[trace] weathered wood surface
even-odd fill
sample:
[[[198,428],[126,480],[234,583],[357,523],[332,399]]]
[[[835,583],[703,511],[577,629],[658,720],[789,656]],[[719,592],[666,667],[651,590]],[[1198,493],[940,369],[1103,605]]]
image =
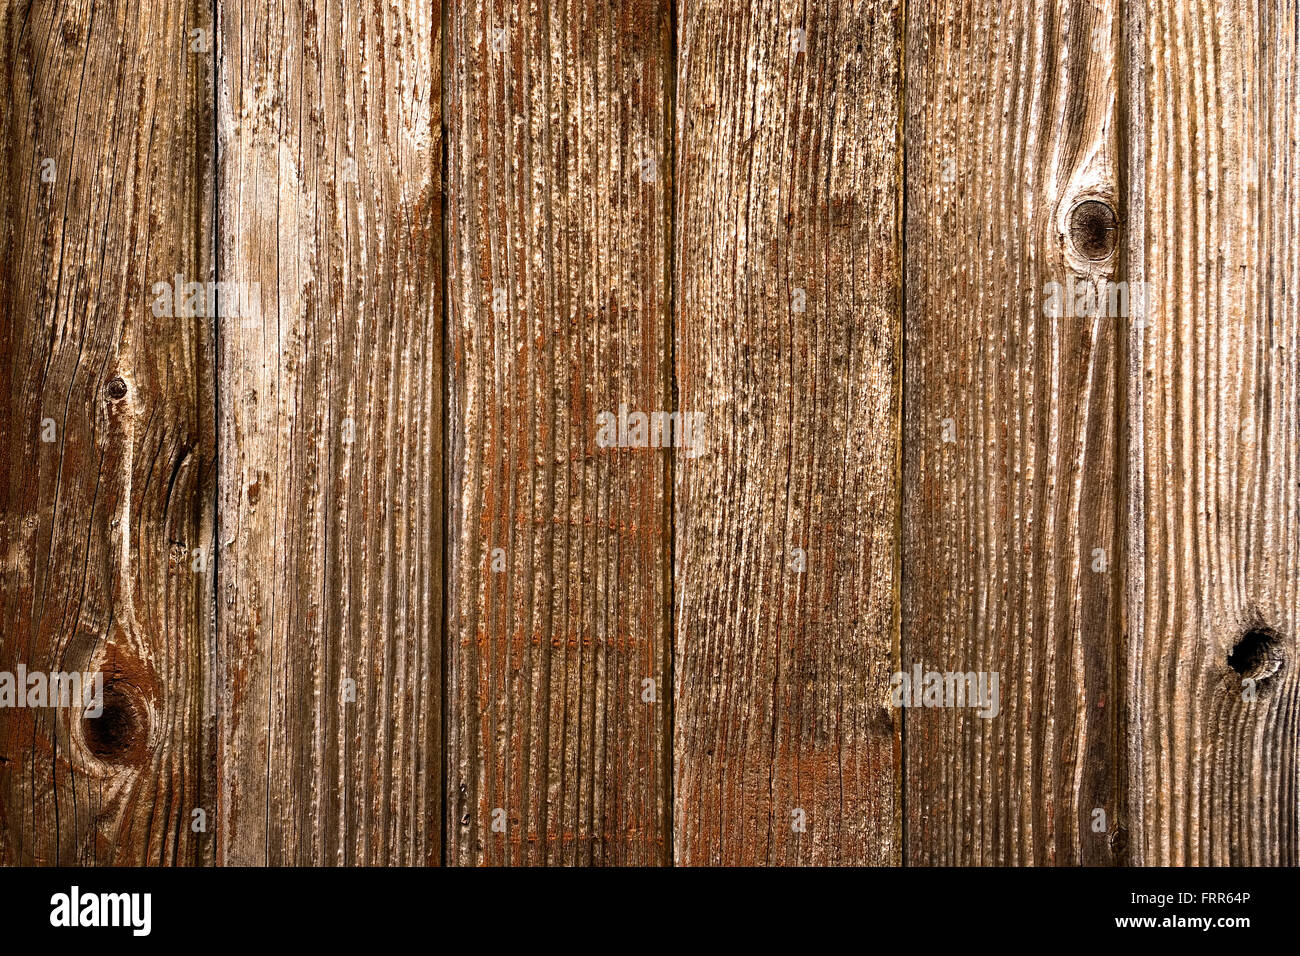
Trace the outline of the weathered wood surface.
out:
[[[103,714],[85,718],[82,707],[0,709],[0,861],[19,864],[173,864],[209,860],[211,841],[191,830],[191,810],[211,805],[212,709],[205,682],[211,670],[211,572],[193,573],[191,552],[212,546],[214,475],[213,337],[207,320],[154,314],[151,286],[179,274],[205,282],[212,271],[209,61],[190,51],[190,29],[209,26],[205,5],[147,3],[130,9],[98,1],[69,6],[4,1],[0,13],[0,357],[0,671],[103,673]]]
[[[898,107],[902,27],[899,4],[829,2],[798,16],[778,3],[685,2],[679,8],[676,225],[676,362],[679,408],[703,420],[699,447],[675,452],[675,854],[678,864],[898,863],[900,859],[899,723],[887,694],[897,645],[898,462],[901,373],[901,149]]]
[[[670,409],[668,260],[670,200],[670,5],[659,0],[608,5],[573,2],[508,8],[470,2],[449,6],[446,56],[449,445],[447,645],[447,862],[452,864],[539,863],[654,864],[667,858],[667,754],[669,564],[667,450],[598,446],[598,414]]]
[[[1300,862],[1297,654],[1300,406],[1296,158],[1297,0],[1093,0],[753,3],[696,0],[526,4],[141,3],[128,8],[0,0],[0,862],[34,864],[1248,864]],[[891,674],[912,669],[998,674],[998,709],[892,707]],[[103,672],[106,712],[3,706],[3,674],[25,670]],[[1124,283],[1126,314],[1054,314],[1049,283]],[[689,432],[609,445],[601,415],[691,415]],[[178,281],[183,295],[160,310],[156,284]],[[197,314],[183,314],[191,282],[204,287]]]
[[[908,188],[902,661],[905,668],[999,674],[999,713],[987,720],[971,708],[910,709],[905,720],[908,863],[916,864],[1064,864],[1116,862],[1121,836],[1118,655],[1122,559],[1121,318],[1048,316],[1044,291],[1050,282],[1122,278],[1114,236],[1093,224],[1071,234],[1071,212],[1080,201],[1119,202],[1117,16],[1114,2],[1050,2],[1004,5],[975,1],[909,5],[906,97]],[[1106,811],[1105,832],[1091,829],[1096,809]],[[1108,570],[1095,572],[1098,548]]]
[[[1296,628],[1300,627],[1298,483],[1300,479],[1300,319],[1296,299],[1300,270],[1295,248],[1300,201],[1296,176],[1300,112],[1297,96],[1297,4],[1283,0],[1254,4],[1151,0],[1139,6],[1146,25],[1134,50],[1133,193],[1146,225],[1128,236],[1139,275],[1152,285],[1146,328],[1133,331],[1130,366],[1132,508],[1128,688],[1135,862],[1151,865],[1292,864],[1300,859],[1300,765],[1296,729],[1300,711]]]
[[[441,768],[440,757],[443,415],[441,369],[440,8],[413,0],[378,6],[349,1],[342,4],[220,2],[217,114],[219,264],[223,281],[237,284],[259,304],[253,314],[220,318],[220,461],[218,594],[220,726],[219,862],[231,864],[427,864],[440,862]]]

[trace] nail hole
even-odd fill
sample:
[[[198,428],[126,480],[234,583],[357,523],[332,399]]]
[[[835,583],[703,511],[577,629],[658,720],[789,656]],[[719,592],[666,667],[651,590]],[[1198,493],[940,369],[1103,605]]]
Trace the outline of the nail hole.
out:
[[[116,682],[103,687],[102,713],[96,717],[85,716],[82,720],[83,735],[89,750],[100,759],[112,762],[126,762],[138,751],[142,751],[146,735],[146,719],[142,709],[133,696],[129,694]]]
[[[128,388],[125,380],[119,376],[114,378],[108,383],[107,392],[109,398],[115,400],[119,400],[127,396]]]
[[[1252,679],[1262,688],[1280,672],[1285,662],[1282,637],[1274,630],[1265,626],[1256,626],[1245,632],[1239,639],[1228,655],[1227,663],[1240,677]]]
[[[1073,246],[1080,255],[1094,261],[1106,259],[1113,253],[1117,240],[1117,217],[1109,205],[1101,201],[1089,200],[1076,205],[1070,212],[1069,233]]]

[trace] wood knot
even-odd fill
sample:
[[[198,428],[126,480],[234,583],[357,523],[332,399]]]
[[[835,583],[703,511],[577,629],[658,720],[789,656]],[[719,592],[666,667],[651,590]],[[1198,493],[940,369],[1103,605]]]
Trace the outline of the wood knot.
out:
[[[128,393],[128,387],[126,381],[120,376],[112,379],[108,384],[106,389],[106,393],[109,399],[116,401],[125,398]]]
[[[1283,669],[1286,660],[1284,646],[1281,636],[1276,630],[1264,625],[1255,625],[1242,634],[1228,654],[1227,665],[1244,679],[1252,680],[1259,689],[1265,689]]]
[[[1119,825],[1111,834],[1109,838],[1109,844],[1111,852],[1117,858],[1123,857],[1127,853],[1129,846],[1129,834],[1127,828]]]
[[[1104,260],[1112,255],[1118,240],[1118,220],[1114,210],[1107,203],[1097,200],[1088,200],[1075,205],[1069,214],[1068,231],[1071,242],[1077,254],[1091,261]]]
[[[146,752],[149,733],[147,709],[135,687],[123,681],[104,682],[102,697],[98,707],[89,708],[82,719],[82,733],[88,750],[103,762],[118,764],[136,764],[142,762]]]

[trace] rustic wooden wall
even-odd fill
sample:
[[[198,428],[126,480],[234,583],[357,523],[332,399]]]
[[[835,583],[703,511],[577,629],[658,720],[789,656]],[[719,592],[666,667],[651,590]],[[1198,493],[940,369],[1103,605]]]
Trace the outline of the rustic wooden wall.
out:
[[[103,671],[106,713],[0,706],[0,862],[35,864],[1296,864],[1300,849],[1296,663],[1300,370],[1297,148],[1300,13],[1294,0],[951,0],[732,4],[716,0],[229,3],[0,2],[0,669]],[[998,673],[1000,713],[892,707],[891,675],[913,668]],[[1130,316],[1054,315],[1050,283],[1128,282]],[[637,413],[692,416],[689,444],[605,442],[601,421]],[[158,309],[155,282],[216,288],[190,316]]]

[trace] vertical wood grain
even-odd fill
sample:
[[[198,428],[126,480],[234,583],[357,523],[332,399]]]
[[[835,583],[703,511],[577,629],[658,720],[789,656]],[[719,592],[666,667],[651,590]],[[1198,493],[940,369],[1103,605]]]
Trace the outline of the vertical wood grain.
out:
[[[675,253],[677,373],[680,411],[701,416],[703,437],[697,453],[675,452],[675,853],[678,864],[896,864],[900,861],[899,716],[889,705],[889,678],[896,662],[901,364],[901,5],[888,2],[828,2],[805,9],[772,1],[745,5],[690,0],[679,7]]]
[[[446,66],[450,492],[449,502],[447,858],[453,864],[540,863],[655,864],[666,858],[668,669],[666,640],[668,598],[667,451],[598,445],[598,414],[670,409],[668,356],[669,6],[660,0],[627,3],[456,4],[449,7]]]
[[[206,8],[197,4],[5,3],[0,10],[0,410],[0,671],[103,673],[103,714],[86,718],[81,707],[0,709],[0,861],[13,864],[181,864],[210,860],[210,839],[190,829],[193,809],[212,810],[211,649],[212,575],[192,570],[194,549],[211,551],[214,483],[213,362],[210,320],[154,314],[151,287],[178,274],[201,283],[211,278],[211,55],[191,51],[190,30],[210,27]]]
[[[1118,657],[1123,558],[1120,428],[1123,318],[1051,316],[1045,307],[1047,282],[1123,280],[1122,250],[1092,259],[1070,234],[1071,210],[1081,201],[1105,202],[1123,218],[1117,106],[1119,22],[1114,0],[1026,0],[1008,5],[975,0],[909,4],[907,52],[907,259],[903,667],[999,674],[1000,713],[988,720],[969,708],[911,708],[905,718],[908,863],[916,864],[1069,864],[1114,862],[1123,843]],[[1106,812],[1102,833],[1092,829],[1096,809]]]
[[[441,778],[440,742],[442,526],[440,8],[413,0],[384,5],[295,1],[287,3],[219,3],[218,113],[219,274],[258,304],[255,313],[220,320],[220,438],[218,614],[220,649],[220,862],[234,864],[432,864],[440,860]]]
[[[1300,624],[1300,519],[1296,514],[1300,479],[1300,343],[1297,162],[1300,127],[1297,50],[1298,8],[1292,0],[1247,4],[1201,0],[1147,0],[1134,47],[1134,96],[1146,119],[1133,125],[1136,198],[1144,203],[1145,228],[1129,238],[1152,289],[1146,327],[1133,330],[1131,466],[1133,583],[1129,603],[1129,679],[1135,860],[1148,865],[1296,864],[1300,855],[1300,773],[1296,729],[1300,711],[1297,628]],[[1254,680],[1254,700],[1245,699],[1245,678]]]

